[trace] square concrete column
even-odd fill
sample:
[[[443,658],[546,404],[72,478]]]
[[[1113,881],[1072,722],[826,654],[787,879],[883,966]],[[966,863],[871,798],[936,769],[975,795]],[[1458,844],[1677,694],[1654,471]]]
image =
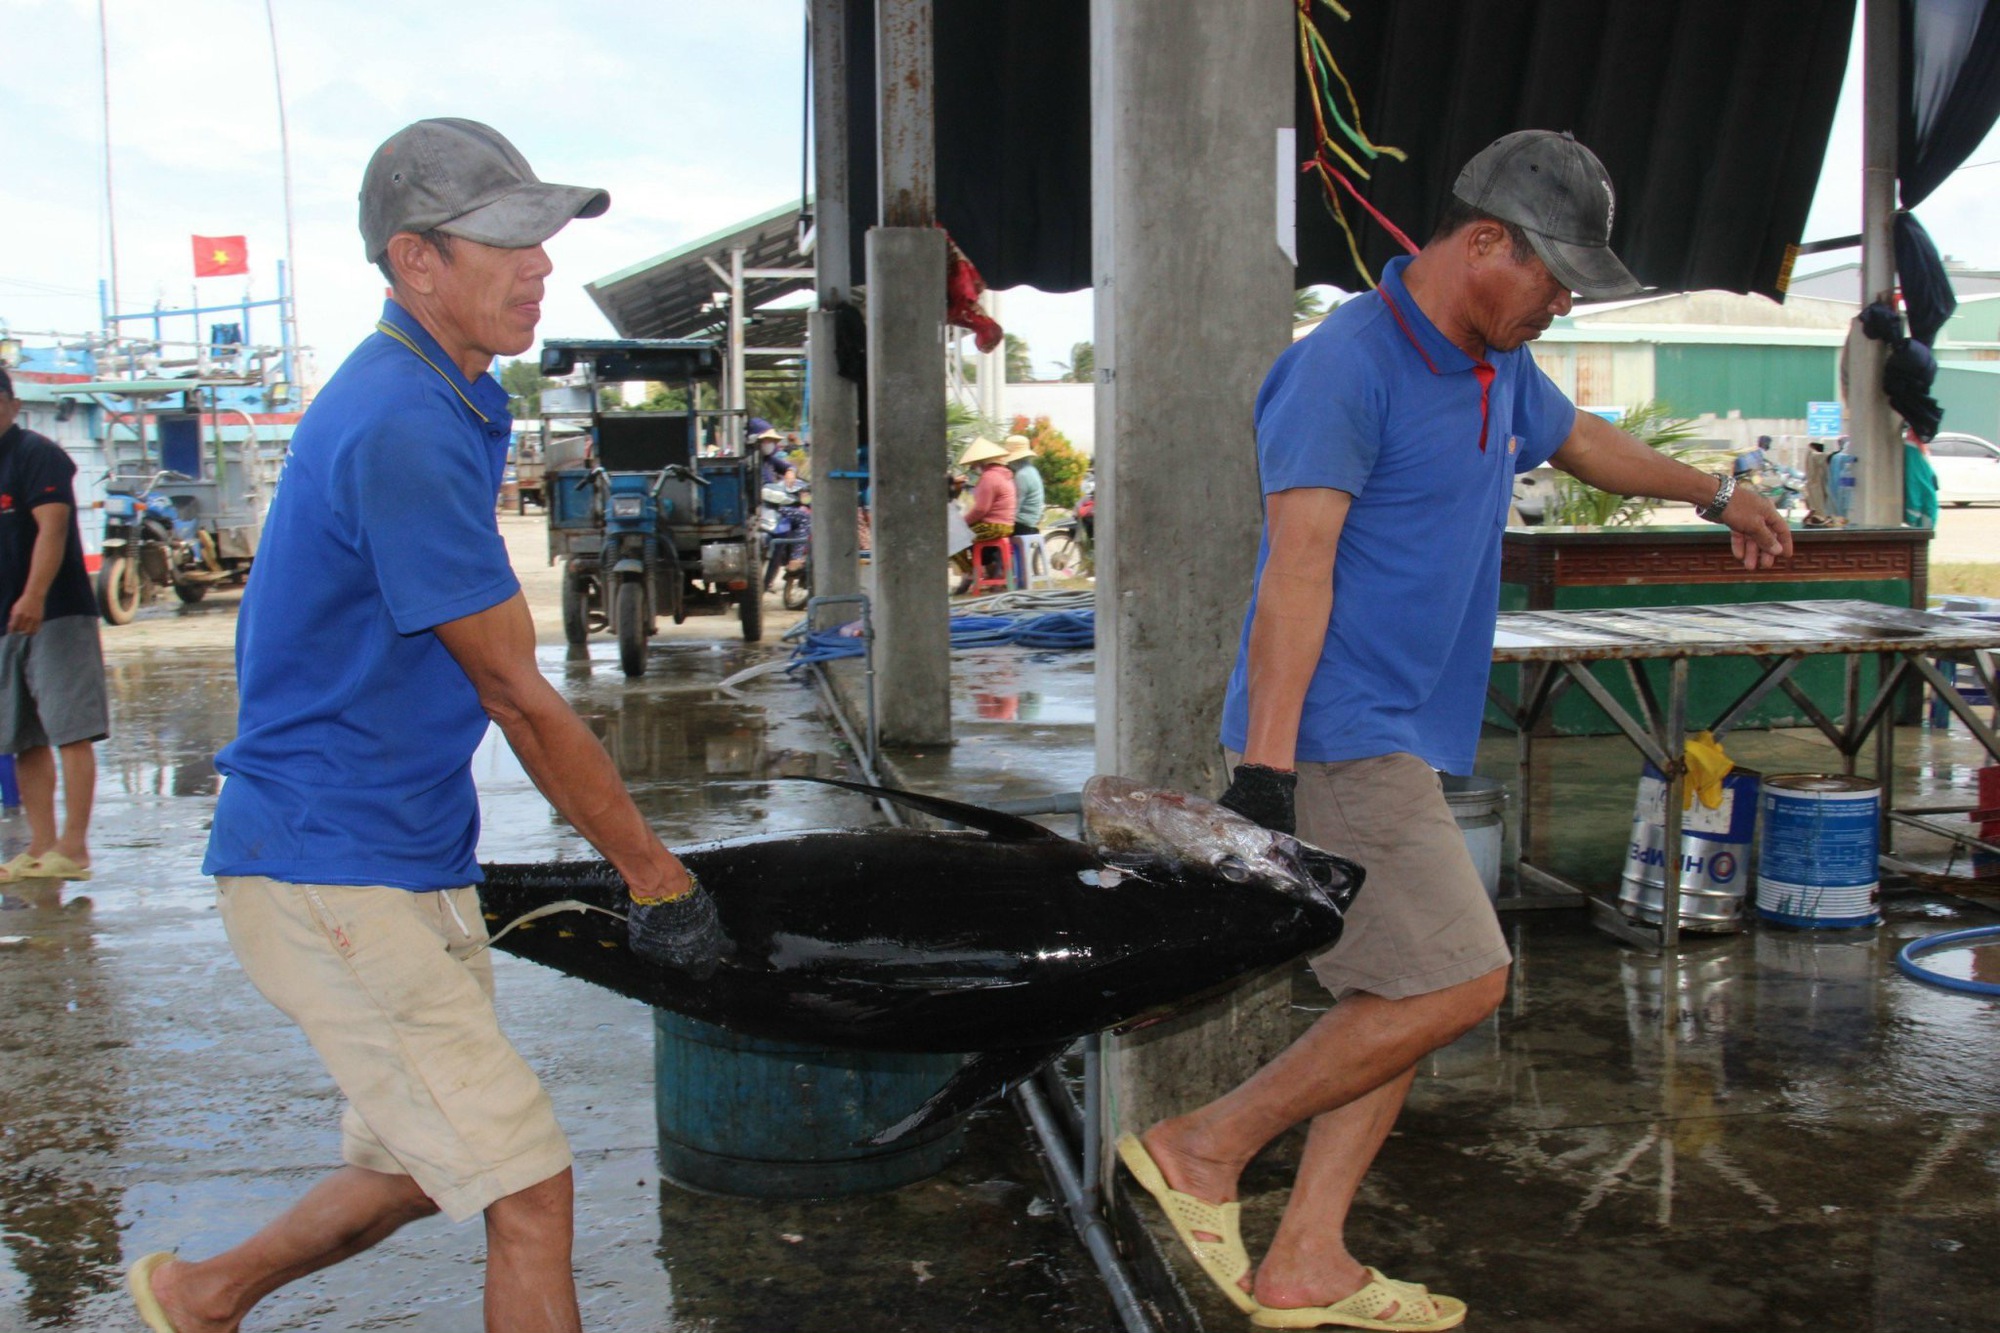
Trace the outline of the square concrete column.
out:
[[[813,471],[813,518],[811,537],[813,593],[820,596],[848,596],[860,591],[858,556],[858,482],[851,477],[857,466],[858,386],[839,374],[835,352],[836,312],[816,309],[808,314],[807,359],[811,385],[811,419]],[[841,619],[852,618],[853,607],[845,607]]]
[[[1222,699],[1249,595],[1262,514],[1251,416],[1255,392],[1290,337],[1294,267],[1280,247],[1278,143],[1292,123],[1295,6],[1288,0],[1092,0],[1093,211],[1097,382],[1097,744],[1099,769],[1213,797],[1226,783],[1217,736]],[[1288,1039],[1283,977],[1240,991],[1205,1014],[1108,1043],[1105,1068],[1119,1130],[1133,1130],[1217,1096],[1256,1069]]]
[[[872,551],[880,736],[884,746],[926,746],[950,743],[950,653],[946,540],[945,363],[944,327],[946,236],[936,227],[875,227],[866,236]]]

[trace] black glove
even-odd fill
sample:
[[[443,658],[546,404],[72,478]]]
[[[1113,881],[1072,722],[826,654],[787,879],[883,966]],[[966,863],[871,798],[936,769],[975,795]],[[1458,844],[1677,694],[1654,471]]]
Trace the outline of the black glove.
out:
[[[633,900],[628,907],[628,947],[646,960],[684,971],[698,979],[708,976],[734,948],[724,933],[712,896],[690,875],[693,891],[675,899],[648,903]]]
[[[1289,835],[1297,833],[1294,797],[1297,780],[1297,773],[1254,764],[1242,764],[1235,768],[1230,787],[1219,799],[1218,804],[1266,828]]]

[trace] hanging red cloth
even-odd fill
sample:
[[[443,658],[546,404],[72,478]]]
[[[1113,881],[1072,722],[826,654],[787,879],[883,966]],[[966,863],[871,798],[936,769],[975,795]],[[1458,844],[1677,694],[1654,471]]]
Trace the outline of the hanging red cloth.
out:
[[[1005,332],[977,303],[987,288],[977,269],[947,234],[947,324],[971,331],[975,337],[975,345],[980,353],[989,353],[999,347]]]

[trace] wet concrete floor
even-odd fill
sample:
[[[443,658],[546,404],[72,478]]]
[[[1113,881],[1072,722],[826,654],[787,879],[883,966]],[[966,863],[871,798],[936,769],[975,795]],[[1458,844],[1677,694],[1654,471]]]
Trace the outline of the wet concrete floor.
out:
[[[1362,1261],[1469,1301],[1468,1329],[1682,1333],[1686,1330],[2000,1330],[2000,1006],[1920,985],[1894,970],[1893,954],[1914,937],[2000,921],[2000,880],[1971,897],[1892,888],[1880,928],[1840,931],[1753,930],[1692,940],[1670,959],[1620,945],[1571,910],[1504,916],[1517,961],[1507,1002],[1492,1020],[1422,1065],[1406,1112],[1363,1189],[1350,1224],[1349,1242]],[[958,746],[897,762],[921,784],[995,800],[1073,789],[1090,771],[1089,660],[1072,654],[960,655],[954,676]],[[1562,739],[1546,752],[1552,779],[1537,801],[1558,822],[1550,868],[1599,887],[1616,884],[1623,862],[1640,761],[1621,737]],[[1899,790],[1933,804],[1973,804],[1984,751],[1960,727],[1898,730]],[[1288,1194],[1304,1132],[1293,1130],[1260,1155],[1243,1181],[1246,1237],[1254,1257],[1268,1242]],[[1838,771],[1838,755],[1813,732],[1742,733],[1727,740],[1737,762],[1767,772]],[[1209,1287],[1141,1195],[1141,1211],[1205,1329],[1243,1329],[1246,1320]],[[1897,851],[1940,872],[1969,873],[1939,839],[1899,832]],[[2000,947],[1938,958],[1939,970],[2000,982]],[[1327,995],[1301,970],[1294,983],[1294,1023],[1301,1032],[1327,1008]],[[1514,743],[1496,734],[1482,746],[1481,771],[1512,782]]]
[[[225,606],[145,620],[152,641],[112,645],[113,738],[101,747],[93,882],[0,899],[0,1330],[139,1328],[122,1291],[122,1264],[154,1248],[206,1255],[240,1241],[338,1161],[337,1094],[298,1032],[248,985],[230,953],[199,867],[218,783],[211,756],[233,731],[235,700]],[[655,1163],[652,1018],[648,1008],[512,957],[495,955],[501,1022],[547,1084],[578,1159],[577,1265],[586,1327],[618,1333],[690,1330],[1103,1329],[1113,1320],[1092,1268],[1050,1202],[1041,1167],[1011,1109],[991,1108],[973,1119],[965,1153],[940,1176],[880,1197],[774,1204],[690,1194],[661,1181]],[[831,789],[766,781],[786,774],[845,772],[805,689],[777,675],[749,683],[741,699],[718,698],[705,686],[780,649],[682,635],[657,642],[647,677],[627,683],[607,642],[577,662],[558,644],[540,650],[545,671],[605,740],[643,809],[669,842],[874,821],[866,802]],[[409,1227],[373,1252],[274,1295],[250,1318],[247,1329],[459,1331],[478,1327],[483,1229],[432,1220]],[[483,859],[522,860],[589,854],[529,783],[506,747],[491,737],[476,760],[484,813]],[[0,858],[26,845],[25,821],[0,815]],[[222,617],[220,642],[188,641],[201,616]]]

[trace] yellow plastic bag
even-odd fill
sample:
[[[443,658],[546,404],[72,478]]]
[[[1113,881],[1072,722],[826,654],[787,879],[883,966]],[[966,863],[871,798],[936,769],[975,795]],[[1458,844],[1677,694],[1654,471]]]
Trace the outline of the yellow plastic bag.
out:
[[[1720,806],[1723,795],[1723,780],[1736,766],[1710,732],[1705,730],[1696,733],[1687,740],[1684,752],[1687,770],[1684,792],[1684,808],[1691,809],[1698,796],[1705,808],[1715,809]]]

